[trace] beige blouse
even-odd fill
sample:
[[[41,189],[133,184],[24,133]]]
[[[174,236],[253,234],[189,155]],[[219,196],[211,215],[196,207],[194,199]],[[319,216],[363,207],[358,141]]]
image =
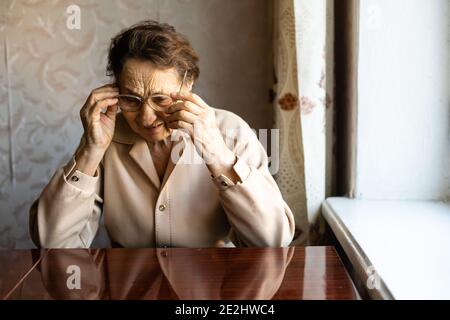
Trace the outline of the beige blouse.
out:
[[[170,160],[163,181],[159,179],[146,141],[132,131],[120,112],[117,116],[114,136],[94,177],[75,170],[75,157],[56,172],[30,209],[30,234],[37,247],[59,247],[64,248],[89,247],[97,234],[102,213],[107,232],[114,246],[133,247],[209,247],[232,246],[288,246],[293,239],[295,226],[293,214],[283,199],[279,189],[268,169],[268,159],[265,151],[254,133],[241,135],[232,148],[238,159],[234,167],[242,182],[235,184],[225,179],[213,179],[204,162],[196,152],[194,144],[186,133],[179,131],[179,139],[173,146],[181,156],[177,161]],[[249,127],[245,121],[229,111],[214,109],[218,126],[224,137],[231,131],[249,132]],[[83,136],[75,155],[85,142]]]

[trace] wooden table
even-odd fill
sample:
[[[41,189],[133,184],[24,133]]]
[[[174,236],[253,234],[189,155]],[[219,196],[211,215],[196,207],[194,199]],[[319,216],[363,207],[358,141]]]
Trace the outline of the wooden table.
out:
[[[175,299],[191,300],[204,299],[212,300],[229,299],[285,299],[289,300],[308,299],[359,299],[358,293],[339,257],[333,247],[291,247],[289,248],[221,248],[199,249],[174,248],[164,249],[86,249],[0,250],[0,298],[5,299]]]

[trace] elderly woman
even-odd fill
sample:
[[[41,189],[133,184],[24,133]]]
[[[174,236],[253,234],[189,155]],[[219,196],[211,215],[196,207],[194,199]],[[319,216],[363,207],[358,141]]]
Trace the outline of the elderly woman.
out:
[[[198,57],[184,36],[176,32],[172,26],[151,21],[144,21],[125,30],[112,39],[108,59],[108,70],[116,82],[103,86],[92,91],[80,112],[84,132],[80,144],[70,162],[56,172],[30,210],[30,230],[33,241],[39,247],[89,247],[98,232],[100,217],[103,212],[105,225],[113,246],[130,247],[206,247],[229,246],[287,246],[292,240],[294,232],[294,219],[267,167],[268,161],[265,151],[254,134],[238,135],[231,147],[227,143],[227,132],[249,129],[247,123],[233,113],[212,107],[190,90],[199,75]]]

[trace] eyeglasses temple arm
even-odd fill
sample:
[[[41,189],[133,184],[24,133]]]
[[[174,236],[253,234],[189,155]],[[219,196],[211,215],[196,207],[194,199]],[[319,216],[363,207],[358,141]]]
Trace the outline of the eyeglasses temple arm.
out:
[[[185,82],[187,75],[187,70],[186,70],[182,79],[182,81],[180,87],[178,91],[178,94],[180,94]]]

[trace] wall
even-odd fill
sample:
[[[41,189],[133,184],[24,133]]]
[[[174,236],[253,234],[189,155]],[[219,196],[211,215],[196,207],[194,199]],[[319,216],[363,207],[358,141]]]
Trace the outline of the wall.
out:
[[[82,129],[79,117],[79,110],[90,91],[108,81],[105,75],[106,49],[110,38],[122,28],[144,19],[155,19],[173,24],[178,30],[186,34],[200,55],[201,76],[194,90],[213,106],[228,109],[242,116],[254,128],[269,128],[272,122],[272,107],[268,99],[272,71],[270,63],[272,46],[269,18],[269,7],[272,1],[252,0],[227,1],[217,0],[78,0],[68,1],[46,0],[3,0],[0,4],[0,234],[0,248],[24,248],[32,246],[28,233],[28,209],[32,201],[40,192],[56,169],[68,160],[77,145]],[[66,26],[66,9],[72,3],[81,7],[81,30],[69,30]]]
[[[450,199],[450,1],[446,0],[423,1],[419,0],[368,0],[360,2],[358,99],[357,164],[356,196],[360,198],[383,199]]]

